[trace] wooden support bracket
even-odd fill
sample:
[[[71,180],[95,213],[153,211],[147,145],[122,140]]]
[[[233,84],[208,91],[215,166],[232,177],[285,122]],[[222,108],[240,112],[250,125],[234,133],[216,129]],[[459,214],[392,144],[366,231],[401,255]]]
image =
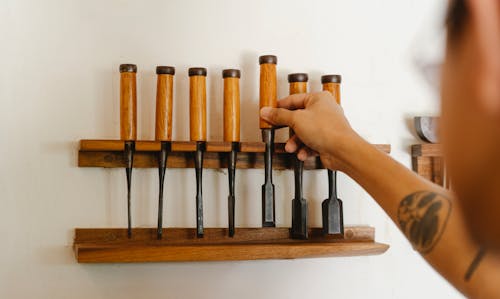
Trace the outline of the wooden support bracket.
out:
[[[126,229],[75,229],[74,252],[79,263],[115,263],[148,262],[212,261],[312,258],[319,257],[376,255],[384,253],[390,246],[374,242],[374,228],[363,226],[345,228],[344,238],[329,238],[322,235],[320,228],[310,228],[310,240],[299,240],[289,239],[289,228],[237,228],[234,238],[227,237],[227,228],[206,228],[204,238],[196,238],[195,228],[166,228],[163,233],[164,239],[156,240],[156,228],[137,228],[133,230],[132,238],[128,239]]]
[[[81,140],[78,158],[78,167],[104,167],[108,168],[125,167],[124,154],[123,156],[124,142],[119,140]],[[242,142],[238,153],[236,167],[241,169],[260,168],[264,168],[264,160],[265,144],[261,142]],[[167,168],[190,168],[194,167],[194,162],[191,154],[196,150],[196,142],[173,141],[171,147],[171,152],[168,157]],[[158,168],[157,153],[161,147],[160,142],[154,141],[136,141],[136,151],[134,155],[134,167],[139,168]],[[231,151],[231,143],[227,142],[207,142],[206,147],[206,152],[204,156],[204,168],[227,168],[227,153]],[[273,164],[273,168],[278,170],[287,169],[293,169],[293,154],[286,153],[284,149],[284,143],[276,143]],[[307,170],[324,168],[318,156],[306,160],[303,168]],[[390,153],[390,145],[375,145],[382,151]]]
[[[157,240],[156,228],[134,228],[132,234],[132,238],[128,238],[126,228],[77,228],[75,232],[74,249],[77,260],[81,263],[169,262],[178,261],[214,261],[303,258],[340,256],[352,256],[381,254],[388,249],[389,245],[374,242],[375,229],[369,226],[345,227],[344,236],[337,237],[325,236],[320,228],[309,228],[309,240],[296,240],[290,238],[289,228],[237,228],[234,237],[230,239],[226,228],[205,228],[203,238],[196,238],[195,228],[163,228],[163,240]],[[125,164],[123,152],[125,142],[118,140],[81,140],[78,158],[78,167],[89,167],[124,168]],[[265,145],[261,142],[240,142],[236,167],[241,169],[264,168],[264,157]],[[160,141],[135,141],[134,167],[143,168],[158,168],[158,153],[161,147]],[[168,156],[167,168],[193,168],[193,153],[196,149],[196,142],[171,142],[171,151]],[[204,158],[204,168],[227,168],[227,154],[231,149],[231,143],[219,142],[207,142]],[[273,169],[293,169],[293,155],[285,152],[283,143],[275,143]],[[305,161],[304,169],[308,170],[324,168],[319,158],[315,157]],[[376,145],[382,151],[390,153],[390,145]]]
[[[412,152],[412,167],[415,172],[421,176],[439,185],[444,186],[444,178],[445,174],[443,158],[442,151],[442,146],[439,144],[417,144],[412,146],[411,150]]]

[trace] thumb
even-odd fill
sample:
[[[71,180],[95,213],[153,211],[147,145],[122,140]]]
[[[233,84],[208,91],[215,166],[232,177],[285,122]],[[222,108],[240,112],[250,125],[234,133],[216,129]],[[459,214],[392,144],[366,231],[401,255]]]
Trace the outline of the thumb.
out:
[[[293,127],[293,111],[287,109],[279,108],[265,107],[260,110],[260,116],[265,120],[274,125],[279,126],[286,126]]]

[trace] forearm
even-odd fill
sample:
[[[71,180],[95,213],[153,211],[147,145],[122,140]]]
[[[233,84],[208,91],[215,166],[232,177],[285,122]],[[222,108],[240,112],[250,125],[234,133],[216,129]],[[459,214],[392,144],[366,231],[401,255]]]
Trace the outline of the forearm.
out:
[[[337,154],[339,158],[341,166],[339,170],[345,173],[353,179],[369,193],[395,222],[397,222],[397,216],[400,203],[403,198],[412,193],[419,191],[432,191],[442,193],[447,191],[440,187],[422,178],[406,168],[385,153],[379,150],[367,142],[357,135],[353,135],[347,140],[342,141],[342,147]]]
[[[359,183],[379,204],[404,233],[411,243],[415,250],[419,251],[430,264],[457,288],[469,296],[486,295],[491,295],[497,291],[497,285],[490,282],[492,277],[498,277],[500,269],[490,266],[494,262],[499,260],[490,256],[491,261],[486,265],[480,263],[474,276],[466,277],[468,271],[476,271],[471,266],[480,249],[471,239],[466,227],[459,207],[452,199],[452,195],[446,190],[420,177],[368,143],[356,135],[350,140],[342,143],[350,146],[342,149],[341,158],[342,171]]]
[[[489,253],[482,259],[481,250],[473,241],[468,232],[459,206],[454,203],[448,191],[420,177],[365,141],[354,132],[346,120],[341,108],[333,101],[330,92],[313,94],[296,94],[279,101],[279,108],[263,108],[260,113],[263,118],[277,126],[283,125],[292,127],[296,133],[295,137],[288,140],[286,149],[290,152],[298,152],[298,158],[305,159],[310,154],[319,153],[323,164],[330,168],[344,172],[356,181],[375,199],[402,231],[414,247],[428,262],[457,288],[469,296],[489,298],[500,298],[500,284],[496,281],[500,274],[500,259]]]

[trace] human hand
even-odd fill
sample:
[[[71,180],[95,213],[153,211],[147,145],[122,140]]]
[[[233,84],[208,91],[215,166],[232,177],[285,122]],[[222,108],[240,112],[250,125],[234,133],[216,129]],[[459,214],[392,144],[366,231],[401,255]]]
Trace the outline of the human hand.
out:
[[[341,169],[343,164],[344,158],[347,153],[346,147],[348,143],[359,137],[350,126],[344,115],[343,110],[335,101],[332,95],[328,92],[318,92],[320,93],[297,94],[291,95],[278,101],[278,108],[274,108],[266,107],[261,109],[260,114],[263,119],[276,126],[287,126],[294,130],[295,134],[286,143],[285,150],[291,153],[296,152],[299,159],[303,161],[312,156],[319,155],[324,166],[330,169]]]

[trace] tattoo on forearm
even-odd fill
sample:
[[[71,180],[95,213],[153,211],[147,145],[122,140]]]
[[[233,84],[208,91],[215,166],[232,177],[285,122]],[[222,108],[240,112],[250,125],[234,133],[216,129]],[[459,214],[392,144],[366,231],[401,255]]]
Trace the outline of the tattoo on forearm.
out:
[[[486,252],[486,250],[484,247],[480,247],[482,248],[479,248],[478,252],[468,268],[465,274],[465,278],[464,276],[465,281],[469,281],[472,275],[475,271],[479,265],[484,256]]]
[[[406,196],[400,203],[397,217],[401,229],[416,250],[423,254],[429,253],[439,241],[447,224],[448,219],[451,212],[451,201],[442,195],[431,191],[419,191]]]

